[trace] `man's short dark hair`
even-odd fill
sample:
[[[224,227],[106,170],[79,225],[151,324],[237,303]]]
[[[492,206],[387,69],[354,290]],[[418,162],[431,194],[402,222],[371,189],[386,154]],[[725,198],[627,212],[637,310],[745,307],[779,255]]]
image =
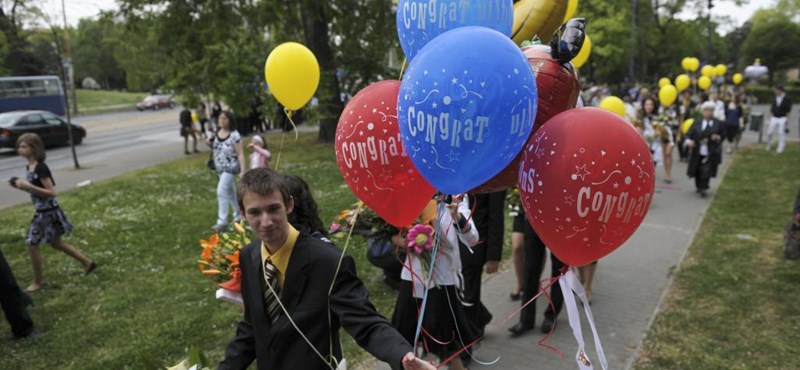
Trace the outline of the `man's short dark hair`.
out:
[[[784,86],[779,84],[775,86],[775,89],[782,92],[785,92]]]
[[[258,168],[247,171],[237,187],[237,198],[240,209],[244,210],[244,205],[243,200],[245,193],[253,193],[266,196],[276,191],[280,192],[284,201],[284,205],[287,207],[290,199],[289,187],[284,176],[273,170],[265,168]]]

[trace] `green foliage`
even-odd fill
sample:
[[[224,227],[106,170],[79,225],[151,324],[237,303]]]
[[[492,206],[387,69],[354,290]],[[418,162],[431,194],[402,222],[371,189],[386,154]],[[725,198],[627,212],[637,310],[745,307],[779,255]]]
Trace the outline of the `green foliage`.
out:
[[[125,72],[115,58],[116,49],[121,44],[120,35],[121,27],[115,22],[113,13],[104,12],[96,20],[84,18],[79,23],[75,32],[73,54],[74,74],[76,83],[80,84],[85,77],[90,77],[99,83],[103,89],[121,89],[126,88],[126,81]]]
[[[786,15],[776,10],[763,10],[754,16],[754,23],[742,47],[742,56],[746,61],[750,62],[759,57],[762,63],[770,68],[770,83],[772,83],[774,73],[797,66],[800,58],[800,49],[794,46],[800,44],[800,24],[794,22]]]
[[[755,85],[753,86],[748,86],[746,89],[746,94],[749,96],[754,96],[760,104],[771,104],[771,103],[775,96],[774,89],[768,86],[763,86]],[[787,85],[785,88],[787,94],[792,100],[794,102],[800,101],[800,86]]]
[[[796,261],[784,260],[781,249],[783,227],[792,220],[792,205],[797,192],[797,175],[787,182],[787,174],[800,174],[800,163],[796,160],[800,152],[796,144],[790,144],[782,155],[764,151],[762,147],[749,148],[737,154],[709,209],[654,323],[644,341],[642,355],[635,365],[637,369],[800,369],[800,360],[795,343],[800,343],[800,308],[795,299],[800,293],[800,272]],[[753,240],[738,238],[736,234],[750,234]]]
[[[112,107],[117,109],[124,108],[132,108],[146,96],[146,93],[132,93],[112,91],[76,89],[77,100],[78,104],[79,112],[95,112],[102,109]]]

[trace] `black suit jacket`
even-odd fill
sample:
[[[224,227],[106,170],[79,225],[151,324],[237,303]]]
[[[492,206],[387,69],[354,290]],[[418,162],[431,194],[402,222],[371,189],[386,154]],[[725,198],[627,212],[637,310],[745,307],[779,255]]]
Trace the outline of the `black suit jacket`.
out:
[[[390,364],[393,369],[399,369],[404,355],[413,350],[410,345],[370,303],[365,286],[357,276],[354,260],[349,256],[345,256],[330,296],[331,328],[328,323],[328,291],[336,270],[342,251],[331,245],[301,232],[293,251],[287,268],[281,300],[297,325],[323,356],[330,356],[330,330],[333,334],[333,355],[338,359],[342,359],[339,331],[341,326],[354,338],[359,345],[377,358]],[[258,369],[271,370],[289,369],[294,370],[319,369],[329,370],[329,366],[320,359],[294,328],[285,315],[281,314],[274,324],[267,319],[262,296],[263,276],[261,258],[261,242],[257,240],[244,248],[240,256],[240,263],[242,275],[242,293],[245,309],[244,320],[238,324],[236,336],[227,347],[224,360],[217,369],[245,369],[256,359]]]
[[[771,112],[773,116],[778,118],[785,117],[790,113],[792,105],[791,99],[789,98],[788,94],[785,93],[780,105],[777,105],[776,98],[773,98],[771,108]]]
[[[482,266],[488,261],[500,261],[502,258],[503,243],[505,231],[504,227],[505,213],[505,191],[494,192],[494,193],[470,195],[470,201],[473,206],[472,218],[479,235],[480,241],[478,245],[472,248],[472,252],[468,251],[466,246],[460,243],[460,254],[463,266]]]
[[[696,120],[687,133],[686,137],[694,141],[695,145],[690,156],[689,165],[687,171],[688,177],[694,177],[701,163],[700,148],[703,142],[706,141],[709,152],[708,157],[711,167],[710,177],[715,177],[717,173],[717,167],[722,161],[722,143],[725,138],[725,130],[722,122],[712,118],[712,124],[707,126],[705,130],[702,129],[703,117]],[[711,141],[711,136],[714,134],[720,135],[719,141]]]

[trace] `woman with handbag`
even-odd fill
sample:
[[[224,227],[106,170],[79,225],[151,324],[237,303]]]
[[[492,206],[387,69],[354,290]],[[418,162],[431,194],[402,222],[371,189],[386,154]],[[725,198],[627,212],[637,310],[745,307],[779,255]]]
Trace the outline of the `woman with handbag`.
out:
[[[218,118],[218,129],[216,133],[211,139],[205,142],[213,148],[213,165],[219,176],[217,187],[218,209],[218,220],[212,228],[213,232],[222,232],[228,229],[228,216],[229,208],[233,208],[233,222],[240,222],[239,206],[236,198],[235,181],[235,175],[243,176],[245,171],[243,149],[241,137],[234,127],[233,122],[233,115],[227,111],[223,111]]]

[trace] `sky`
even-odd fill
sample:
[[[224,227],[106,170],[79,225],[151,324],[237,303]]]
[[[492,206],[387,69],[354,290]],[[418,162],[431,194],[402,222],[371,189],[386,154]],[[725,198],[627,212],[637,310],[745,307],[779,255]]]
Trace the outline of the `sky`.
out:
[[[85,17],[93,17],[103,10],[113,10],[119,8],[115,0],[64,0],[66,6],[67,20],[70,25],[77,25],[79,19]],[[747,4],[740,7],[734,6],[732,0],[715,0],[715,6],[712,11],[714,15],[730,16],[738,26],[744,23],[757,9],[773,5],[777,0],[749,0]],[[33,0],[33,2],[38,4],[45,12],[56,18],[59,22],[63,22],[61,15],[61,0]],[[695,13],[685,12],[679,16],[685,19],[696,17]],[[732,29],[722,29],[721,32],[727,32]]]

